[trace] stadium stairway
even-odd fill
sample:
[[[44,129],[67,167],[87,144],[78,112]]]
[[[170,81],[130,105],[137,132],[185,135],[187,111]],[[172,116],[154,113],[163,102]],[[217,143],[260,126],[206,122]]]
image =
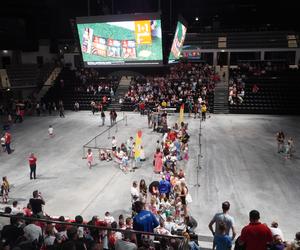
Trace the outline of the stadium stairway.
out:
[[[61,68],[60,67],[56,67],[51,73],[48,78],[44,83],[42,87],[38,93],[37,94],[36,99],[40,101],[41,99],[48,91],[53,85],[54,84],[57,77],[60,73],[61,72]]]
[[[120,81],[114,97],[109,106],[107,110],[113,110],[113,109],[117,111],[121,111],[122,104],[119,101],[121,97],[122,99],[128,90],[130,85],[131,79],[131,78],[124,76],[123,76]]]
[[[5,89],[10,88],[11,85],[10,84],[9,78],[8,77],[6,69],[0,69],[0,87],[1,89]]]
[[[213,110],[215,114],[227,114],[229,113],[228,100],[228,86],[226,82],[222,81],[216,85],[214,93],[214,108]]]

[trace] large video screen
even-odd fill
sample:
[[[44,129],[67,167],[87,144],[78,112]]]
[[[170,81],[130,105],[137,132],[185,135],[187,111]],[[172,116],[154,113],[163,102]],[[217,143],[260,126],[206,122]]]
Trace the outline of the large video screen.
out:
[[[162,48],[162,40],[161,21],[158,19],[148,19],[140,20],[124,21],[97,22],[77,23],[77,26],[83,61],[86,67],[105,66],[114,66],[135,65],[133,66],[146,65],[161,64],[163,59]]]
[[[171,49],[169,56],[169,63],[172,63],[177,61],[180,59],[181,53],[185,38],[187,29],[185,25],[182,22],[178,21],[177,24],[176,30]]]

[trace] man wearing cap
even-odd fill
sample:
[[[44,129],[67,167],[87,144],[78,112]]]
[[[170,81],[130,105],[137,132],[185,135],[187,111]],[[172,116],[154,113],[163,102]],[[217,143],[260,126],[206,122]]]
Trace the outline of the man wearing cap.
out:
[[[226,201],[222,203],[222,209],[223,211],[219,213],[216,213],[210,222],[208,226],[213,235],[221,235],[221,233],[219,230],[219,225],[222,221],[225,224],[226,228],[225,234],[228,235],[229,235],[231,229],[232,231],[232,240],[235,238],[236,234],[234,226],[234,221],[233,217],[228,214],[228,212],[230,208],[230,203],[227,201]],[[213,224],[215,224],[215,231],[213,228]],[[213,243],[213,249],[215,249],[215,245]]]

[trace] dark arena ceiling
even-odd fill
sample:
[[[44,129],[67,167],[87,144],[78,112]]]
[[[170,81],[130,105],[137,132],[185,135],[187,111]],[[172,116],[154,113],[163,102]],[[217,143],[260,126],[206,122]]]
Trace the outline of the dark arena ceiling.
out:
[[[295,6],[295,1],[276,1],[230,0],[128,0],[44,0],[10,0],[1,2],[0,15],[0,49],[14,49],[18,48],[27,49],[34,47],[39,39],[46,38],[54,40],[57,39],[72,39],[73,35],[70,23],[70,20],[78,16],[84,16],[88,15],[88,4],[90,7],[90,15],[103,15],[133,13],[154,12],[161,11],[164,24],[163,31],[168,34],[173,32],[177,19],[180,14],[188,23],[188,32],[201,32],[227,30],[233,31],[240,29],[253,30],[258,29],[291,30],[299,30],[300,25],[297,19],[298,10]]]

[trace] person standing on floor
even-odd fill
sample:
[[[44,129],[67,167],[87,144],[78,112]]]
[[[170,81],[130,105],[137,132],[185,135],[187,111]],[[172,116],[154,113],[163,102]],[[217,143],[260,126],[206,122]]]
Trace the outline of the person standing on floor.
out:
[[[11,135],[9,131],[7,131],[4,136],[5,140],[5,142],[6,152],[9,154],[11,154],[12,151],[10,147],[11,141]]]
[[[226,233],[226,226],[224,222],[220,222],[218,226],[219,227],[218,230],[220,233],[219,235],[215,235],[214,238],[214,245],[216,246],[216,250],[226,250],[231,249],[232,245],[232,240]]]
[[[113,116],[114,116],[113,110],[111,110],[109,116],[110,114],[110,124],[112,127],[114,118]]]
[[[117,118],[117,113],[114,109],[113,111],[113,124],[116,124]]]
[[[28,159],[29,163],[30,171],[30,179],[34,179],[32,178],[36,179],[36,165],[37,159],[34,154],[35,153],[31,153]]]
[[[91,108],[93,116],[96,110],[96,103],[93,101],[91,101]]]
[[[59,114],[61,118],[64,118],[65,117],[64,113],[64,109],[63,102],[61,99],[59,102]]]
[[[154,167],[154,171],[155,173],[159,173],[162,172],[162,167],[163,163],[162,158],[163,160],[163,156],[159,148],[157,148],[156,150],[156,154],[155,152],[153,163]]]
[[[48,134],[50,138],[54,137],[54,133],[52,125],[49,125],[48,132]]]
[[[8,201],[9,185],[8,180],[7,182],[7,177],[5,176],[3,177],[2,178],[1,193],[2,197],[2,201],[3,203],[7,203]]]
[[[234,224],[234,220],[232,216],[229,215],[230,203],[227,201],[226,201],[222,203],[222,212],[220,213],[216,213],[210,222],[208,226],[214,237],[220,235],[222,235],[222,232],[219,231],[219,225],[220,223],[224,223],[226,228],[225,233],[227,235],[229,235],[231,229],[232,233],[232,239],[233,241],[236,235]],[[215,223],[215,230],[213,230],[213,226]],[[213,244],[213,249],[215,249],[215,244]]]
[[[206,116],[207,108],[205,103],[203,102],[201,107],[202,121],[205,121],[206,120]]]
[[[106,125],[105,124],[105,114],[103,110],[102,109],[101,114],[102,126]]]
[[[117,149],[117,141],[115,137],[116,136],[112,136],[112,143],[111,141],[112,146],[112,150],[114,153]]]
[[[278,153],[283,152],[284,150],[284,142],[285,136],[282,130],[281,130],[276,134],[276,138],[278,147]]]
[[[4,136],[2,137],[1,138],[1,145],[4,153],[6,151],[6,147],[5,138]]]
[[[268,249],[268,245],[273,241],[272,233],[268,226],[260,222],[260,213],[256,210],[252,210],[249,214],[249,219],[250,223],[242,229],[240,238],[239,239],[239,244],[241,245],[245,245],[245,249],[248,250],[264,250]]]
[[[89,168],[90,169],[91,169],[93,161],[93,154],[91,149],[88,149],[87,157],[87,161]]]
[[[41,194],[42,193],[37,190],[33,191],[33,199],[32,197],[29,201],[30,206],[31,205],[33,215],[43,216],[43,205],[45,205],[45,202]]]

